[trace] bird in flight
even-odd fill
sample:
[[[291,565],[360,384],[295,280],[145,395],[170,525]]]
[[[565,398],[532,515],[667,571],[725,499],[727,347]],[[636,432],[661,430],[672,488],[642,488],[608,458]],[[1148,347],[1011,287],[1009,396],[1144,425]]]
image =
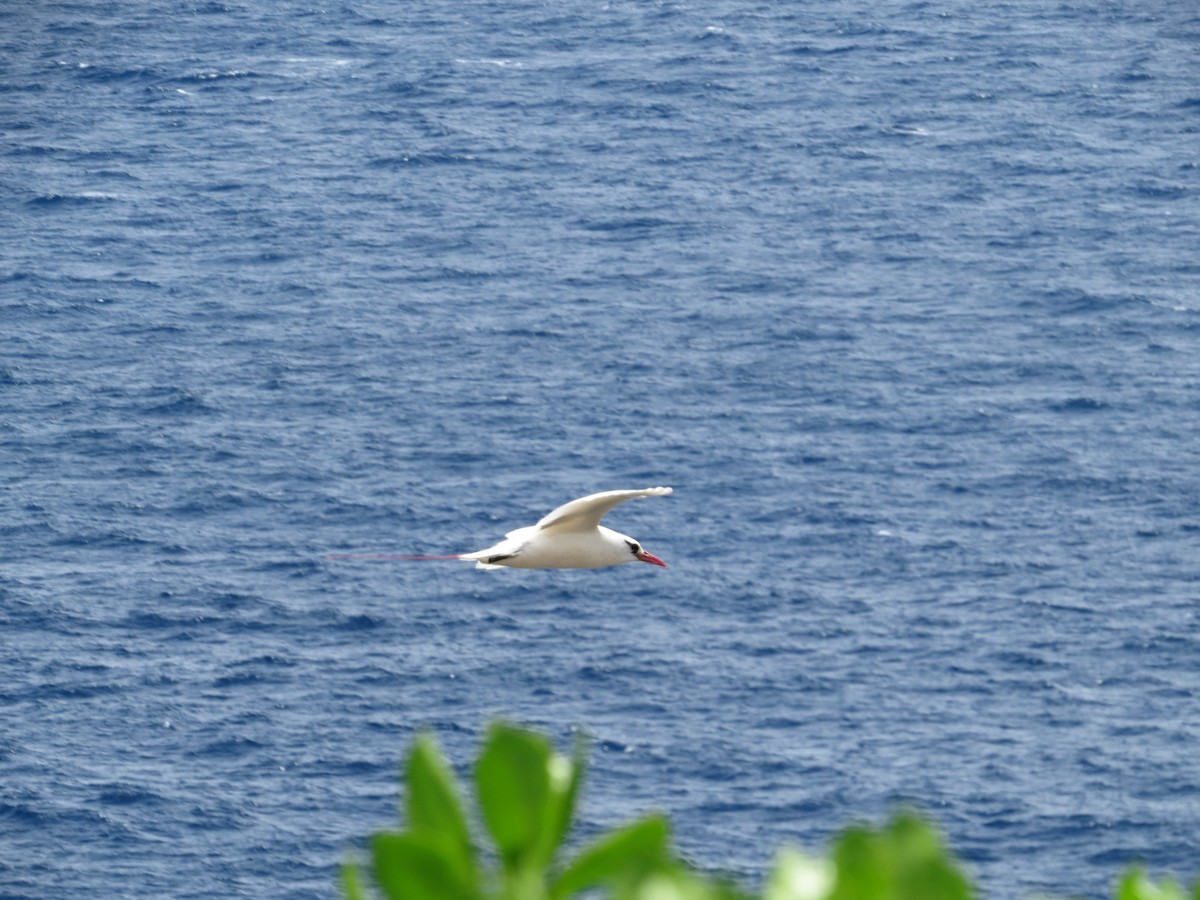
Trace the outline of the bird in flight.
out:
[[[665,561],[645,550],[637,539],[600,525],[600,520],[608,511],[629,499],[667,495],[673,492],[671,487],[653,487],[639,490],[613,490],[596,493],[563,504],[532,525],[508,532],[503,540],[483,550],[447,556],[337,555],[329,558],[422,559],[457,559],[475,562],[479,569],[511,568],[601,568],[639,561],[666,568]]]
[[[600,520],[609,510],[630,499],[671,494],[671,487],[654,487],[637,490],[614,490],[592,494],[569,502],[557,508],[532,525],[508,532],[503,540],[483,550],[457,555],[459,559],[476,561],[478,568],[508,567],[521,568],[600,568],[638,561],[666,567],[666,563],[646,550],[633,538],[600,525]]]

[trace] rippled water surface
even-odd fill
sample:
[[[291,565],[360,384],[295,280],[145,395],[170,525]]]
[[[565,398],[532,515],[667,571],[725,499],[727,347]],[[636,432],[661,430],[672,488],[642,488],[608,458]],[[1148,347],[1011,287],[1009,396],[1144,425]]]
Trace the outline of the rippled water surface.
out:
[[[464,770],[491,715],[515,717],[566,741],[579,728],[594,738],[582,827],[587,834],[651,807],[668,812],[688,858],[754,884],[780,843],[819,849],[839,826],[914,801],[936,818],[989,897],[1103,894],[1128,860],[1194,876],[1200,820],[1200,154],[1200,20],[1187,4],[522,2],[156,3],[15,2],[0,13],[0,897],[329,898],[343,853],[394,816],[396,764],[416,729],[428,725]],[[477,549],[576,495],[659,483],[676,493],[619,507],[609,521],[671,564],[596,571],[477,572],[462,564],[327,560],[334,553],[444,553]]]

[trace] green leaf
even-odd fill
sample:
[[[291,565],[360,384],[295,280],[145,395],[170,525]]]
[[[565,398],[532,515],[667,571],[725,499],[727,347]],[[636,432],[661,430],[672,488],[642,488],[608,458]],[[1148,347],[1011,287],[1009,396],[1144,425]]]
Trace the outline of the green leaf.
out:
[[[1168,879],[1156,884],[1140,867],[1134,867],[1127,871],[1119,883],[1117,893],[1118,900],[1187,900],[1184,891],[1175,881]],[[1197,894],[1200,894],[1200,885],[1197,885]]]
[[[889,896],[891,876],[876,838],[867,828],[855,827],[844,832],[837,841],[833,854],[836,871],[834,890],[830,896],[835,900],[883,900]]]
[[[764,894],[764,900],[825,900],[832,892],[836,875],[836,869],[831,861],[808,856],[795,849],[785,848],[777,854],[774,868],[769,878]]]
[[[1116,900],[1139,900],[1142,896],[1141,884],[1145,879],[1145,875],[1142,869],[1135,867],[1129,869],[1119,881],[1116,893]]]
[[[546,860],[536,858],[545,855],[543,834],[550,829],[548,810],[551,787],[550,763],[552,752],[548,741],[538,735],[502,724],[492,725],[476,768],[476,776],[479,801],[486,824],[496,843],[507,870],[511,872],[525,864],[544,865]]]
[[[970,900],[972,893],[970,884],[957,865],[944,848],[937,832],[924,820],[910,812],[895,817],[885,832],[885,838],[891,846],[887,849],[895,864],[897,893],[901,897],[928,900]]]
[[[448,843],[437,836],[426,833],[381,833],[374,836],[371,842],[376,882],[390,900],[478,900],[480,894],[472,884],[463,880],[454,851]]]
[[[428,734],[422,734],[416,740],[407,763],[407,821],[412,831],[426,831],[440,835],[447,842],[456,858],[462,879],[467,883],[477,885],[479,880],[476,870],[475,853],[453,774],[443,757],[434,738]]]
[[[358,868],[355,864],[347,862],[341,866],[341,880],[342,892],[347,900],[367,900],[367,896],[361,882],[361,878]]]
[[[554,883],[550,892],[552,899],[560,900],[583,890],[600,884],[622,882],[631,884],[643,878],[647,873],[666,859],[669,825],[663,817],[653,816],[609,833],[578,855],[567,867]]]
[[[708,880],[679,862],[661,864],[631,885],[617,886],[612,895],[617,900],[749,900],[749,896],[728,883]]]
[[[836,866],[836,879],[830,900],[971,900],[973,889],[953,858],[943,849],[937,833],[918,816],[901,813],[877,833],[865,828],[851,828],[843,834],[836,845],[833,856]]]
[[[576,738],[571,758],[554,753],[549,761],[550,773],[550,794],[547,827],[543,835],[541,856],[547,863],[564,840],[572,824],[579,791],[586,765],[587,749],[587,740],[581,735]]]

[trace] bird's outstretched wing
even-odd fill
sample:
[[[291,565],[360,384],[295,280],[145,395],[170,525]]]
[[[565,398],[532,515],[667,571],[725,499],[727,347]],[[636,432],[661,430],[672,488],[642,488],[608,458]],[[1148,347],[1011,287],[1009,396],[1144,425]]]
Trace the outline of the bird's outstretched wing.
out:
[[[601,492],[571,501],[555,509],[537,522],[536,527],[540,530],[567,531],[585,531],[597,527],[602,517],[610,510],[621,503],[635,498],[668,495],[673,492],[671,487],[654,487],[640,490],[617,490]]]

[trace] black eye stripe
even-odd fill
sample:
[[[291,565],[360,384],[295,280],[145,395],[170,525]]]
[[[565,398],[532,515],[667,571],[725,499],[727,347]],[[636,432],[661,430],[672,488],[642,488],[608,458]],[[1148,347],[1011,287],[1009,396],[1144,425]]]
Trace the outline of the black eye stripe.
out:
[[[640,551],[640,547],[637,543],[629,541],[625,541],[630,548],[632,553],[635,555]]]

